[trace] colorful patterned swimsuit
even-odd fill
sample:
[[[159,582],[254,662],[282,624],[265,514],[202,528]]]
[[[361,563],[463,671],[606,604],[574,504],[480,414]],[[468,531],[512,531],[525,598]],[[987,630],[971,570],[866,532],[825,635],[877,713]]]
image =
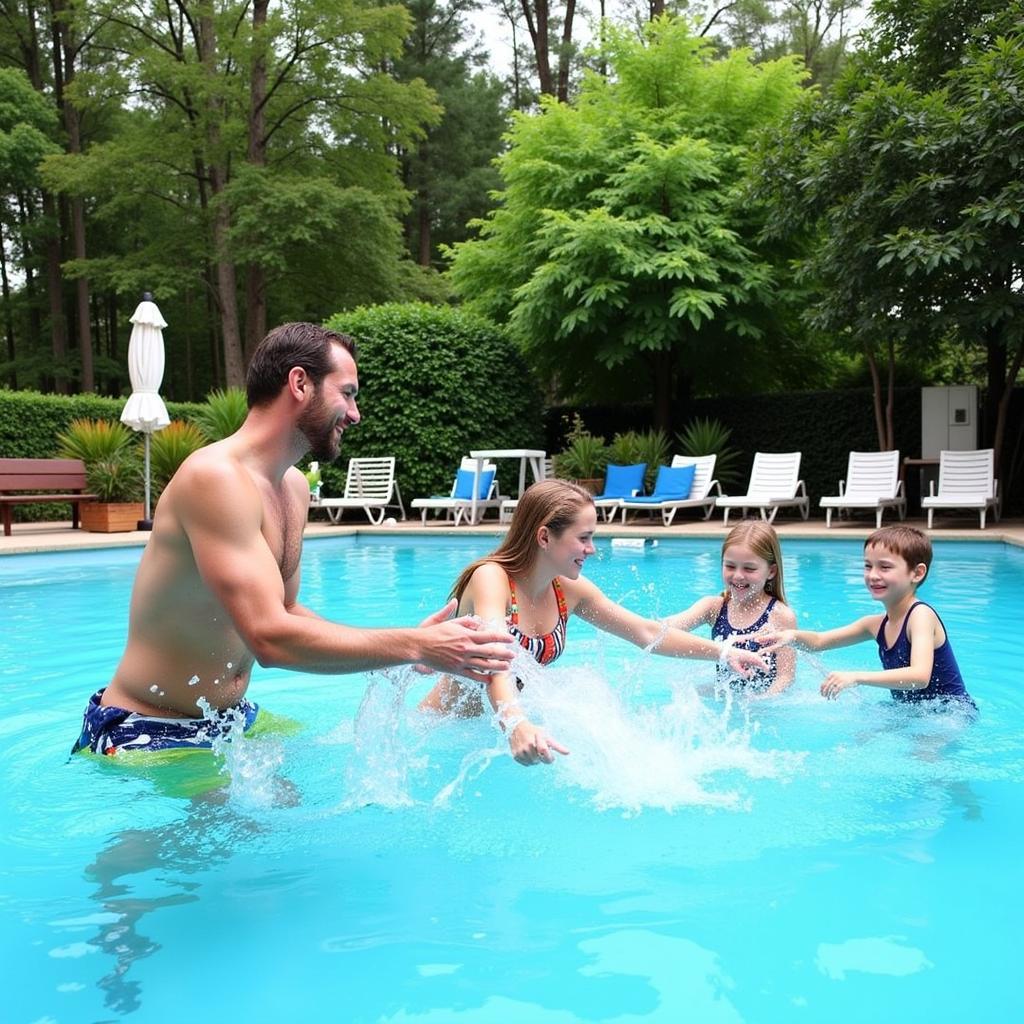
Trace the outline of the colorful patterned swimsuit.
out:
[[[552,581],[558,609],[558,621],[550,632],[540,636],[527,635],[519,629],[519,611],[514,580],[509,576],[510,607],[506,623],[509,632],[524,649],[541,665],[548,665],[559,657],[563,652],[565,647],[568,612],[564,594],[558,579]],[[516,679],[517,687],[521,690],[523,686],[521,680]]]

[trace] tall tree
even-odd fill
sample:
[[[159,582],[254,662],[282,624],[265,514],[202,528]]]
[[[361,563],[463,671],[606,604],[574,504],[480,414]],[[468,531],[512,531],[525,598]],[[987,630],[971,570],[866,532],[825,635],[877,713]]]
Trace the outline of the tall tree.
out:
[[[413,0],[407,5],[414,22],[403,55],[394,68],[398,81],[424,80],[434,91],[444,111],[440,123],[430,128],[425,138],[402,152],[403,180],[411,196],[411,210],[404,220],[410,249],[420,265],[429,268],[437,259],[439,247],[466,239],[468,221],[484,215],[492,206],[488,193],[500,184],[493,162],[500,149],[506,118],[503,106],[504,88],[499,80],[485,71],[487,55],[473,44],[467,19],[480,7],[478,0]]]
[[[776,237],[805,236],[804,276],[819,284],[808,313],[818,327],[846,332],[871,350],[880,343],[919,347],[950,337],[985,346],[988,372],[985,439],[1002,455],[1010,389],[1019,376],[1024,355],[1024,257],[1019,226],[1024,216],[1024,188],[1020,172],[1021,96],[1024,92],[1024,5],[1018,0],[1008,5],[976,0],[973,5],[951,0],[922,5],[905,0],[889,0],[877,6],[875,39],[828,98],[810,97],[765,153],[762,193],[773,211],[768,230]]]
[[[780,117],[798,99],[803,72],[794,58],[755,66],[744,53],[716,60],[710,42],[693,37],[687,23],[661,17],[646,27],[640,40],[626,30],[608,29],[609,78],[588,77],[574,106],[547,101],[540,116],[517,115],[500,168],[506,187],[499,208],[480,224],[480,238],[456,247],[451,280],[467,302],[500,320],[507,319],[527,352],[571,394],[593,379],[592,365],[632,373],[645,366],[659,425],[669,427],[675,400],[689,394],[697,370],[712,372],[732,353],[748,354],[749,340],[762,337],[775,305],[779,276],[771,261],[753,244],[759,225],[757,212],[740,200],[752,140],[764,124]]]
[[[299,248],[311,245],[334,250],[339,238],[356,239],[374,254],[361,263],[386,270],[371,294],[392,298],[399,287],[400,242],[396,219],[402,199],[393,150],[414,141],[438,114],[430,92],[421,81],[400,85],[380,68],[399,51],[409,23],[403,7],[344,0],[292,0],[272,7],[235,0],[179,0],[126,7],[115,0],[105,0],[104,17],[120,31],[121,78],[80,75],[79,96],[99,97],[119,90],[126,105],[121,134],[74,161],[51,160],[45,168],[49,181],[69,194],[90,196],[100,217],[146,196],[173,209],[179,223],[170,234],[191,258],[176,264],[163,239],[140,252],[86,260],[86,267],[123,287],[138,278],[147,258],[162,270],[163,289],[182,287],[182,266],[190,287],[209,297],[215,312],[222,355],[219,368],[228,384],[243,382],[246,342],[251,347],[265,322],[274,275],[286,274]]]

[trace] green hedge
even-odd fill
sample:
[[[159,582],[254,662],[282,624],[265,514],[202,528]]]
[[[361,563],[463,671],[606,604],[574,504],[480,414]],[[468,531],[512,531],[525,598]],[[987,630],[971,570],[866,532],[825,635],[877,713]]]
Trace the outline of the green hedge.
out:
[[[72,420],[79,418],[101,419],[118,421],[127,399],[115,399],[86,394],[68,396],[43,394],[35,391],[14,391],[0,388],[0,458],[57,458],[57,436],[65,430]],[[70,518],[70,506],[54,505],[15,506],[15,519],[20,521],[58,520]],[[201,406],[197,404],[168,402],[167,407],[171,419],[186,419]]]
[[[324,494],[341,494],[347,457],[395,455],[401,492],[407,504],[414,497],[449,492],[460,458],[477,448],[543,447],[543,400],[537,385],[507,334],[488,320],[455,308],[415,304],[388,304],[338,314],[327,326],[354,336],[358,340],[361,424],[345,434],[341,457],[325,476]],[[518,464],[499,463],[497,468],[503,491],[508,494],[518,484]]]

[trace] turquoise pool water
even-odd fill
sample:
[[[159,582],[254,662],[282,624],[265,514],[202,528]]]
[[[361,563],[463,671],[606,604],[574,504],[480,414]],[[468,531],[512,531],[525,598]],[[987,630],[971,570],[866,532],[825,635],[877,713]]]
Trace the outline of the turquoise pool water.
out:
[[[892,706],[885,692],[854,691],[833,704],[816,696],[822,668],[875,663],[868,645],[800,660],[796,686],[778,703],[727,707],[697,695],[713,666],[650,657],[573,619],[567,656],[530,694],[533,709],[573,751],[552,768],[521,769],[486,720],[431,727],[412,709],[429,682],[402,674],[326,678],[258,670],[250,694],[266,708],[299,721],[302,732],[232,747],[222,789],[200,800],[171,795],[163,781],[95,760],[67,757],[86,698],[106,677],[121,649],[137,551],[0,558],[0,762],[0,924],[5,1022],[173,1021],[512,1022],[809,1022],[1021,1020],[1024,1001],[1015,973],[1023,902],[1024,691],[1021,686],[1019,624],[1024,616],[1024,552],[995,544],[940,543],[924,596],[941,610],[981,715],[975,724]],[[440,605],[459,567],[494,543],[481,537],[447,540],[329,539],[306,545],[302,600],[330,617],[368,626],[416,621]],[[667,614],[718,588],[717,543],[679,541],[625,554],[602,543],[586,574],[617,599],[648,614]],[[802,624],[823,627],[874,610],[861,581],[858,542],[788,542],[785,586]]]

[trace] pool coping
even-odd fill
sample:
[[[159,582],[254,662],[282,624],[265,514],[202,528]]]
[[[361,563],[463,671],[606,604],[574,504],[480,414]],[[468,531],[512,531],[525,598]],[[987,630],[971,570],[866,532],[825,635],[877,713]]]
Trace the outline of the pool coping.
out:
[[[11,537],[0,536],[0,555],[42,553],[144,546],[151,534],[137,531],[115,534],[101,534],[72,529],[67,522],[38,522],[34,523],[15,523]],[[413,536],[444,537],[499,536],[507,530],[507,525],[492,521],[473,527],[429,523],[425,526],[418,520],[401,522],[391,526],[374,526],[354,521],[337,525],[315,521],[309,522],[304,532],[305,539],[342,536],[395,537]],[[975,519],[973,527],[961,525],[964,519],[952,520],[953,525],[940,525],[928,532],[925,519],[907,519],[908,524],[919,526],[935,541],[1001,542],[1010,546],[1024,548],[1024,519],[1014,518],[979,529]],[[718,518],[707,521],[688,521],[665,527],[656,522],[628,525],[599,523],[598,537],[624,537],[670,539],[724,538],[728,531]],[[864,539],[874,529],[873,520],[863,519],[843,520],[827,529],[823,522],[783,520],[774,524],[781,539]]]

